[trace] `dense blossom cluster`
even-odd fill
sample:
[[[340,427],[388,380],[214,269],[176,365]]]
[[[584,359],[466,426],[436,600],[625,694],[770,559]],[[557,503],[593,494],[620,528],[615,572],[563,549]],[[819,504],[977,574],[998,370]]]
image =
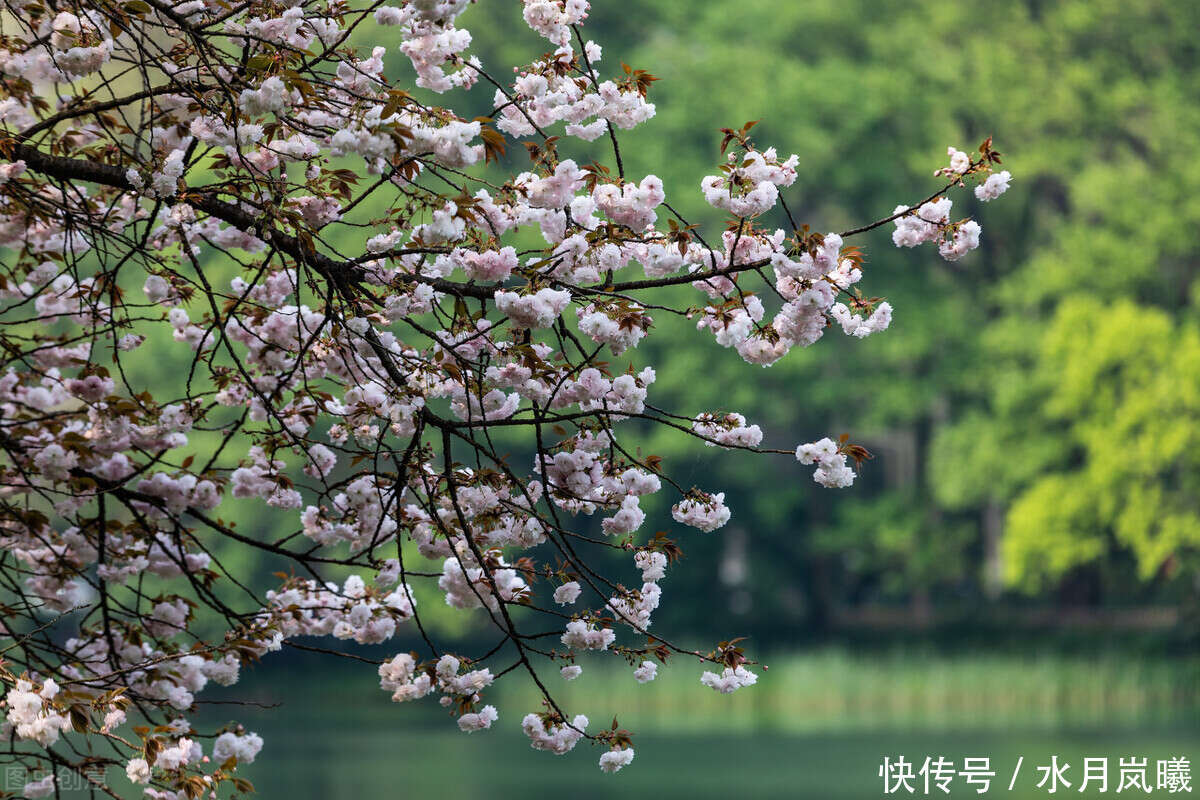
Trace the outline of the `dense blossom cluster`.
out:
[[[304,639],[334,639],[320,650],[390,642],[400,652],[377,666],[380,685],[397,703],[433,696],[468,734],[506,723],[483,697],[498,675],[524,673],[536,682],[544,706],[519,722],[534,748],[563,755],[585,739],[604,748],[599,768],[615,773],[635,757],[628,731],[587,732],[588,718],[563,710],[537,671],[549,660],[567,681],[581,677],[587,659],[617,656],[644,685],[674,653],[712,663],[699,682],[725,694],[759,679],[740,649],[682,650],[651,625],[680,544],[645,528],[674,520],[679,539],[720,530],[735,514],[716,487],[682,487],[636,439],[652,423],[720,449],[786,457],[795,441],[766,450],[764,429],[731,409],[664,411],[653,403],[657,371],[627,361],[663,318],[678,314],[747,362],[767,367],[835,326],[855,338],[887,330],[893,306],[859,292],[864,262],[845,238],[894,222],[897,247],[935,242],[943,258],[959,259],[980,243],[976,220],[952,220],[949,191],[974,180],[979,201],[1000,197],[1012,179],[987,141],[975,157],[952,148],[941,191],[855,232],[812,234],[791,220],[781,193],[798,181],[802,158],[756,147],[745,129],[726,132],[724,162],[692,198],[734,217],[712,244],[675,211],[658,176],[625,177],[616,134],[653,118],[652,75],[629,67],[606,78],[599,45],[583,38],[588,0],[509,0],[518,15],[553,48],[504,76],[470,54],[471,34],[459,24],[470,0],[393,0],[394,5],[325,2],[59,4],[21,0],[0,31],[0,528],[4,625],[4,736],[22,743],[29,798],[58,792],[54,767],[86,773],[94,763],[58,746],[65,737],[102,737],[108,758],[150,797],[171,800],[245,787],[236,766],[256,760],[265,742],[237,725],[201,733],[185,718],[209,684],[235,685],[244,666]],[[446,652],[420,620],[431,598],[496,629],[501,644],[476,658]],[[849,487],[865,449],[824,438],[794,451],[822,486]],[[492,115],[468,120],[429,98],[479,85],[495,95]],[[610,140],[615,170],[566,158],[572,140]],[[421,99],[393,81],[397,54],[411,66]],[[503,183],[483,177],[484,163],[525,163]],[[600,572],[594,555],[622,553],[620,573]],[[665,286],[692,293],[689,306],[662,305]],[[248,575],[233,564],[272,565]]]
[[[732,412],[719,417],[713,414],[705,413],[698,416],[692,425],[692,430],[704,438],[708,446],[744,447],[751,448],[755,447],[762,441],[763,435],[759,425],[747,425],[745,416]]]
[[[740,665],[733,668],[725,667],[720,674],[709,671],[705,671],[700,679],[703,684],[722,694],[728,694],[744,687],[754,685],[757,681],[758,676],[754,673]]]
[[[824,438],[817,442],[800,445],[796,450],[796,458],[802,464],[818,464],[813,476],[814,481],[823,486],[834,488],[842,488],[850,486],[856,476],[854,471],[847,466],[847,456],[834,441],[828,438]]]

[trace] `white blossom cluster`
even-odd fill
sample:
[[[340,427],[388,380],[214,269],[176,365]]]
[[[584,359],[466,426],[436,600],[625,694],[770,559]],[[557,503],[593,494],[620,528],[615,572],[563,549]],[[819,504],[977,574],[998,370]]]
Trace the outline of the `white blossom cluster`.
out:
[[[840,451],[837,444],[829,438],[823,438],[817,442],[799,445],[796,451],[796,459],[802,464],[817,464],[813,477],[815,482],[823,486],[833,488],[843,488],[851,486],[856,476],[853,470],[848,467],[845,454]]]
[[[705,199],[713,207],[727,211],[735,216],[745,218],[756,217],[767,212],[775,206],[779,197],[779,187],[791,186],[796,181],[799,156],[794,154],[781,163],[774,148],[761,152],[749,149],[739,162],[735,153],[730,154],[726,172],[722,175],[705,177],[700,183]]]
[[[654,681],[672,646],[647,638],[678,543],[723,528],[734,514],[715,487],[680,487],[637,440],[645,426],[660,425],[723,450],[771,455],[763,429],[735,410],[666,412],[658,406],[657,370],[629,358],[675,312],[746,362],[767,367],[836,326],[857,339],[889,328],[893,306],[862,294],[863,258],[837,233],[784,232],[781,192],[797,184],[802,158],[756,147],[744,131],[692,199],[733,216],[727,230],[708,240],[678,215],[659,176],[624,174],[616,136],[654,117],[650,74],[629,67],[606,79],[600,46],[583,38],[587,0],[520,0],[519,16],[554,49],[502,76],[470,53],[471,33],[459,24],[472,0],[391,0],[391,4],[218,2],[95,4],[23,0],[12,6],[0,52],[0,128],[9,143],[0,162],[0,307],[0,346],[13,355],[0,370],[1,548],[13,561],[25,628],[55,627],[33,659],[0,663],[7,737],[47,750],[66,736],[100,737],[151,799],[218,795],[237,767],[259,757],[263,739],[236,726],[198,733],[184,717],[210,683],[233,686],[250,663],[306,638],[374,646],[410,632],[428,651],[399,653],[378,667],[380,686],[398,703],[434,695],[465,733],[489,730],[500,715],[482,696],[498,676],[547,655],[566,681],[584,676],[580,658],[622,657],[639,685]],[[939,195],[868,226],[893,224],[897,247],[935,243],[944,259],[958,260],[980,245],[979,222],[951,219],[952,199]],[[587,734],[587,717],[567,715],[539,680],[545,709],[520,721],[533,748],[563,755],[585,737],[606,746],[599,768],[616,773],[635,757],[624,731]],[[478,660],[444,653],[421,624],[417,580],[456,613],[473,616],[502,634],[502,645]],[[952,147],[938,175],[990,202],[1012,182],[985,142],[977,159]],[[495,88],[493,120],[421,102],[393,79],[397,57],[412,63],[417,87],[442,95],[483,82]],[[862,450],[824,438],[794,451],[823,487],[850,487]],[[701,683],[725,694],[758,681],[747,662],[711,653]],[[239,573],[225,545],[286,563],[269,589]],[[130,353],[166,363],[150,392],[132,384],[120,360]],[[530,167],[501,180],[483,165],[527,144]],[[573,146],[611,139],[614,168],[569,157]],[[629,552],[617,575],[598,575],[588,552]],[[552,619],[548,649],[522,630],[531,617]],[[52,775],[26,783],[25,796],[49,796],[59,789]]]
[[[725,667],[720,674],[705,670],[701,678],[701,683],[722,694],[728,694],[744,687],[754,685],[759,676],[740,665],[736,667]]]
[[[493,705],[479,706],[482,690],[494,683],[494,678],[489,669],[472,670],[462,673],[462,663],[453,655],[443,655],[429,671],[419,671],[414,656],[409,653],[400,653],[379,667],[380,687],[392,693],[392,702],[402,702],[420,699],[435,691],[442,692],[441,705],[449,707],[457,700],[466,703],[472,710],[461,713],[458,719],[459,730],[469,733],[487,729],[498,719],[498,711]]]

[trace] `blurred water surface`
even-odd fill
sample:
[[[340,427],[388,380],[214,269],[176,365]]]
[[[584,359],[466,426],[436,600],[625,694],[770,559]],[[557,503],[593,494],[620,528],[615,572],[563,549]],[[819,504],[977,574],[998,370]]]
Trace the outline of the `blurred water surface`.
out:
[[[565,686],[554,673],[544,675],[561,703],[591,717],[591,731],[611,724],[612,709],[621,710],[620,724],[635,731],[636,760],[618,775],[603,775],[595,765],[601,751],[583,744],[565,757],[531,751],[518,718],[538,704],[523,688],[492,693],[502,717],[492,730],[467,736],[433,702],[394,706],[377,687],[366,664],[319,673],[302,663],[266,662],[248,674],[242,689],[270,709],[208,707],[205,718],[237,717],[267,740],[261,762],[241,768],[265,800],[437,797],[445,798],[542,796],[694,798],[759,797],[861,798],[884,795],[878,769],[884,757],[903,756],[919,768],[926,757],[944,757],[960,766],[964,757],[989,757],[998,777],[985,795],[1021,799],[1047,796],[1036,767],[1057,756],[1076,797],[1078,785],[1084,757],[1110,758],[1110,792],[1116,791],[1120,758],[1147,758],[1152,786],[1156,760],[1175,757],[1200,758],[1196,661],[1139,659],[1114,655],[1024,657],[999,655],[941,657],[916,654],[852,655],[838,650],[774,659],[759,686],[724,697],[698,685],[699,666],[676,662],[654,684],[639,687],[628,673],[585,664],[584,678]],[[977,796],[960,778],[951,784],[952,796]],[[1006,790],[1019,757],[1024,757],[1013,792]],[[916,797],[924,794],[921,776],[913,781]]]

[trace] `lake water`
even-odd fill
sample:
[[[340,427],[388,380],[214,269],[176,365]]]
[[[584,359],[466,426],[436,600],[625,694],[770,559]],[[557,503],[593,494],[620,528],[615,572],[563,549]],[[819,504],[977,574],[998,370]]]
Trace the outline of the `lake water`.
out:
[[[1155,758],[1200,755],[1200,741],[1193,731],[1093,731],[999,734],[988,732],[797,735],[755,734],[689,736],[645,734],[638,738],[635,762],[615,776],[597,770],[598,751],[583,745],[564,757],[531,751],[520,733],[492,731],[467,737],[450,732],[428,732],[398,718],[394,725],[342,729],[319,726],[269,729],[267,761],[245,768],[264,800],[396,798],[636,797],[673,798],[862,798],[884,796],[878,770],[884,754],[902,754],[919,764],[927,756],[944,756],[959,765],[963,756],[989,756],[998,776],[986,796],[1020,800],[1046,796],[1045,789],[1034,788],[1041,776],[1034,766],[1049,763],[1052,755],[1073,766],[1064,774],[1076,788],[1083,757],[1109,756],[1114,793],[1119,757],[1147,757],[1152,781]],[[1006,787],[1020,755],[1025,759],[1013,793]],[[974,789],[951,786],[953,796],[974,796]],[[917,796],[924,794],[919,775],[913,783]]]
[[[519,727],[520,716],[536,707],[517,697],[493,696],[502,716],[492,730],[466,735],[433,703],[396,705],[374,686],[369,665],[355,665],[354,672],[294,673],[268,668],[247,676],[245,686],[259,703],[283,705],[271,709],[207,707],[206,718],[236,717],[267,740],[259,762],[240,768],[264,800],[354,800],[381,798],[639,797],[656,798],[885,798],[878,771],[883,758],[902,756],[919,768],[926,758],[944,757],[960,768],[965,757],[989,757],[996,776],[985,795],[955,777],[950,796],[1004,798],[1008,800],[1047,797],[1049,784],[1037,789],[1043,767],[1056,755],[1072,788],[1059,787],[1058,795],[1101,797],[1100,791],[1078,792],[1084,758],[1109,758],[1109,795],[1117,792],[1121,758],[1147,759],[1149,785],[1154,789],[1156,760],[1183,756],[1193,763],[1200,759],[1200,728],[1191,693],[1160,691],[1135,709],[1113,689],[1111,705],[1093,707],[1104,686],[1088,687],[1066,665],[1063,683],[1041,709],[1014,695],[1010,703],[971,705],[973,710],[931,714],[917,706],[897,716],[895,702],[872,715],[870,695],[864,703],[831,696],[849,691],[846,685],[829,688],[827,700],[853,706],[854,714],[807,711],[823,690],[811,682],[765,689],[747,715],[696,715],[716,697],[701,687],[639,687],[646,702],[639,708],[637,699],[580,695],[570,708],[623,708],[622,725],[634,729],[637,755],[632,765],[616,775],[601,774],[596,764],[601,751],[584,743],[563,757],[531,750]],[[959,680],[956,670],[923,671],[928,681],[901,674],[894,676],[899,692],[938,691],[930,682]],[[916,774],[911,796],[924,796],[923,778]],[[592,731],[612,721],[593,716]],[[1023,759],[1011,792],[1007,789],[1019,759]],[[1069,703],[1071,708],[1049,709],[1054,703]],[[673,728],[657,723],[675,716]],[[947,797],[934,786],[928,796]],[[938,704],[954,705],[941,694]],[[983,671],[1004,673],[1003,666]]]

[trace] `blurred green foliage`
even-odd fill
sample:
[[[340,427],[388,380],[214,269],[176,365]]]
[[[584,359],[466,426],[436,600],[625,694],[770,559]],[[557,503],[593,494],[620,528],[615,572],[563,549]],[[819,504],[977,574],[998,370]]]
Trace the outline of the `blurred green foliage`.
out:
[[[1193,328],[1173,324],[1169,314],[1124,300],[1108,305],[1091,296],[1075,296],[1061,303],[1041,343],[1032,383],[1045,393],[1044,415],[1065,427],[1060,456],[1049,473],[1039,477],[1013,501],[1004,545],[1009,580],[1034,590],[1076,566],[1102,561],[1114,546],[1133,555],[1139,579],[1149,580],[1162,571],[1175,572],[1180,557],[1193,553],[1200,544],[1200,520],[1195,511],[1200,491],[1199,415],[1200,411],[1200,340]]]
[[[656,318],[657,331],[632,357],[659,367],[655,404],[685,413],[736,409],[762,425],[772,447],[846,431],[878,453],[853,490],[820,492],[799,466],[717,454],[681,437],[649,432],[642,449],[660,454],[682,482],[726,489],[735,515],[729,531],[709,538],[684,537],[693,562],[668,578],[674,591],[685,588],[714,610],[757,630],[830,625],[840,608],[874,602],[922,605],[1034,594],[1044,600],[1102,605],[1192,600],[1200,526],[1195,443],[1199,371],[1195,309],[1200,217],[1200,44],[1200,5],[1186,1],[908,0],[742,1],[735,10],[716,0],[677,3],[596,2],[585,32],[606,47],[602,68],[615,75],[621,61],[659,76],[651,92],[658,117],[621,138],[627,175],[659,174],[673,204],[690,221],[719,227],[723,220],[700,199],[697,185],[718,160],[718,128],[761,118],[755,141],[800,154],[800,180],[785,196],[798,222],[834,231],[878,218],[929,193],[948,144],[969,148],[992,134],[1015,178],[1010,194],[986,208],[960,193],[955,208],[984,225],[983,247],[961,262],[949,265],[927,250],[897,251],[886,228],[866,236],[866,293],[886,295],[898,309],[892,329],[875,339],[848,342],[838,333],[764,371],[694,334],[687,321]],[[463,18],[488,66],[527,59],[531,51],[514,8],[490,2]],[[744,531],[746,570],[722,584],[718,564],[741,557],[738,531]],[[715,576],[720,594],[746,592],[750,603],[711,598]]]

